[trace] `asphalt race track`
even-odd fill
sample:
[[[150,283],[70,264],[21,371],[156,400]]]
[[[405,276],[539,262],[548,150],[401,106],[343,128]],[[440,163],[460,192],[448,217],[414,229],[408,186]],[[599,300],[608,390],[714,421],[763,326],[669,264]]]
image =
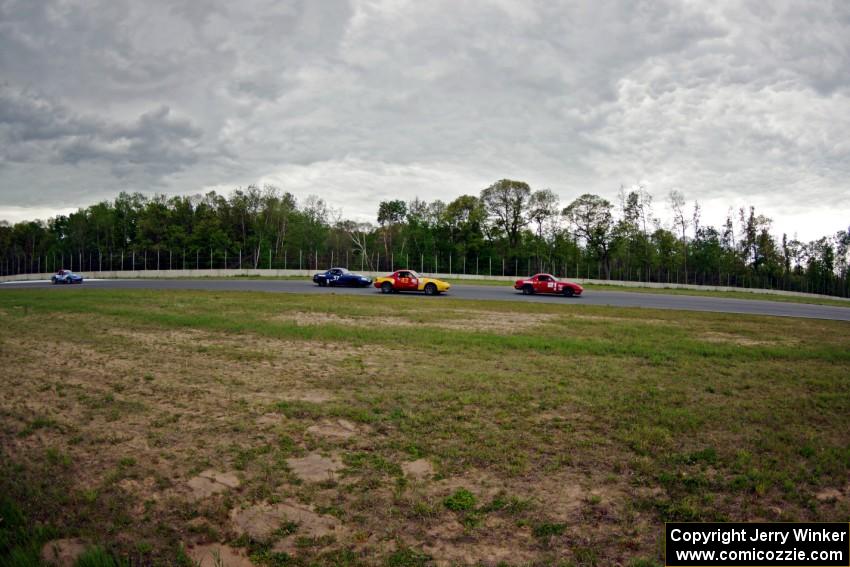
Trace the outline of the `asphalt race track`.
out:
[[[636,307],[809,318],[850,321],[850,307],[827,306],[796,303],[666,294],[587,290],[581,298],[540,295],[525,296],[515,290],[508,284],[503,286],[464,284],[453,284],[452,289],[446,294],[436,297],[427,297],[422,294],[410,293],[397,294],[393,297],[409,297],[427,301],[440,301],[452,298],[536,302],[550,302],[560,304],[602,305],[620,307]],[[374,288],[321,288],[306,280],[264,280],[218,279],[179,280],[161,279],[155,280],[133,279],[129,280],[88,280],[81,285],[52,285],[49,281],[29,282],[13,282],[0,284],[0,289],[45,288],[54,290],[58,293],[78,293],[88,289],[192,289],[222,291],[252,291],[271,292],[374,295],[380,296],[381,292]]]

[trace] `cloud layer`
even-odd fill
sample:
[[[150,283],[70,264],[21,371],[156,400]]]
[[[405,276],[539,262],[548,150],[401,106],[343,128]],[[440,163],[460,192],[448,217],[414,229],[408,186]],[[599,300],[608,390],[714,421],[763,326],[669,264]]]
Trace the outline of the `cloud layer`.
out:
[[[584,3],[492,1],[358,1],[132,2],[125,0],[0,0],[0,217],[82,206],[125,190],[186,193],[271,181],[300,196],[316,193],[351,216],[369,220],[384,198],[447,198],[478,191],[497,178],[512,177],[555,190],[564,203],[588,190],[614,198],[621,184],[643,183],[655,196],[663,217],[663,196],[674,187],[702,203],[706,221],[718,224],[728,207],[752,204],[776,220],[777,229],[812,237],[850,225],[850,17],[848,2],[634,2],[625,0]]]

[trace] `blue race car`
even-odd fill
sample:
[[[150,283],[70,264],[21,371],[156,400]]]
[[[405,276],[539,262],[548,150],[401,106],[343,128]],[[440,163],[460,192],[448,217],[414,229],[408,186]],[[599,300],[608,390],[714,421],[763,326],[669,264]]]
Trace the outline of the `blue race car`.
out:
[[[76,274],[69,270],[62,269],[57,271],[57,273],[52,276],[51,280],[53,284],[79,284],[83,283],[83,278],[80,274]]]
[[[367,287],[371,285],[372,281],[370,278],[351,272],[344,268],[335,267],[330,269],[325,272],[313,275],[313,282],[322,287],[327,286],[352,287]]]

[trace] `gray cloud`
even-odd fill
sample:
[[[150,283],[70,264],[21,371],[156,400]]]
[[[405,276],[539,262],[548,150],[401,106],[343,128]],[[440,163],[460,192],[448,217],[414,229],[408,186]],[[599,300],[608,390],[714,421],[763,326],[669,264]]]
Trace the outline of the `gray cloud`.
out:
[[[75,114],[62,105],[31,92],[0,84],[0,154],[4,161],[79,166],[89,162],[107,163],[116,179],[136,174],[139,179],[155,184],[164,176],[182,169],[198,161],[198,157],[195,145],[202,132],[187,119],[175,117],[168,107],[163,106],[143,114],[131,123],[109,122],[94,116]]]
[[[486,2],[312,1],[174,2],[0,0],[0,205],[42,210],[85,204],[124,189],[188,193],[270,180],[303,196],[315,192],[354,217],[371,218],[379,200],[388,196],[442,198],[479,191],[486,183],[509,175],[555,190],[565,202],[588,190],[613,198],[621,184],[644,183],[660,200],[674,187],[702,203],[708,222],[719,223],[727,207],[754,204],[776,218],[778,228],[811,236],[845,226],[850,186],[850,4],[843,2],[692,2],[604,0],[593,4],[500,0]]]

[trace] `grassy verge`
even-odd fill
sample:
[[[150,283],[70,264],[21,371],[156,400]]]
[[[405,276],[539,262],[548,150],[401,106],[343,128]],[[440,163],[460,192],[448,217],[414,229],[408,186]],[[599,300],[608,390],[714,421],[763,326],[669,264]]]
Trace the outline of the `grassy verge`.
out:
[[[45,290],[6,290],[0,297],[0,361],[8,378],[0,386],[0,491],[36,525],[50,528],[18,545],[32,550],[55,538],[77,538],[118,558],[152,564],[186,562],[213,543],[265,565],[426,565],[438,560],[458,564],[660,565],[663,520],[845,520],[850,514],[850,324],[839,322],[553,304],[462,301],[413,301],[390,297],[160,291],[93,290],[63,295]]]

